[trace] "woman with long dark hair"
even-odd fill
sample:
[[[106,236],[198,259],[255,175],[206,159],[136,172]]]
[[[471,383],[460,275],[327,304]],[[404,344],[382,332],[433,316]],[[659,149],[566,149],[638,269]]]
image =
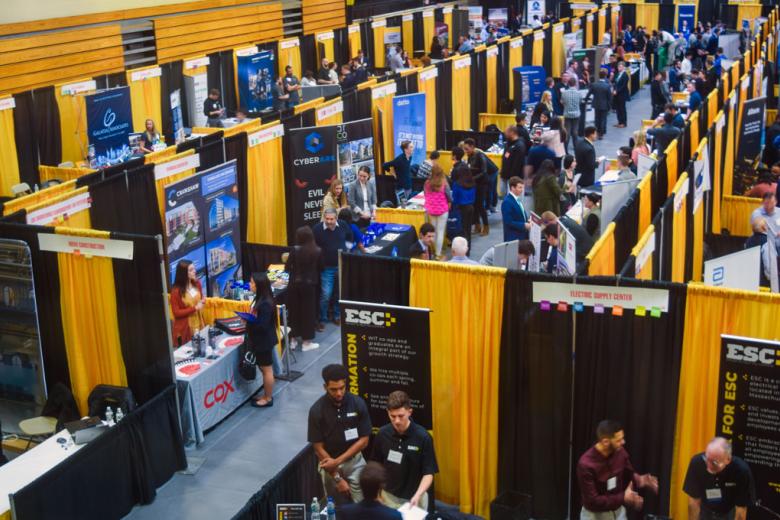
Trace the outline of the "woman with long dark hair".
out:
[[[203,328],[205,324],[201,312],[205,301],[201,284],[198,279],[195,265],[190,260],[181,260],[177,266],[170,297],[171,306],[174,319],[172,330],[173,341],[176,348],[192,340],[193,329]]]
[[[310,227],[303,226],[296,229],[295,240],[295,245],[285,260],[289,277],[288,292],[287,296],[290,322],[293,340],[290,348],[295,348],[297,343],[295,338],[301,338],[303,351],[319,348],[318,344],[311,341],[314,337],[317,317],[317,288],[320,278],[320,272],[322,268],[322,258],[320,248],[316,245],[313,233]]]
[[[252,407],[268,407],[273,406],[273,391],[274,381],[272,352],[278,343],[277,332],[277,313],[270,282],[266,273],[252,273],[250,281],[250,289],[256,294],[249,312],[254,315],[256,319],[246,322],[246,337],[245,341],[249,342],[248,346],[255,354],[256,362],[262,373],[263,381],[264,396],[252,402]]]

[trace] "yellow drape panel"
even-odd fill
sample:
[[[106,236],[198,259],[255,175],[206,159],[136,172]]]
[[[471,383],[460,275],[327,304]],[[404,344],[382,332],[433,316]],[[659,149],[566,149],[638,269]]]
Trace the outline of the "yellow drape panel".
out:
[[[251,301],[240,301],[218,298],[207,298],[201,312],[204,322],[209,325],[213,325],[216,319],[235,318],[235,312],[250,312]]]
[[[610,222],[606,230],[601,235],[589,252],[586,258],[589,262],[588,275],[593,276],[615,276],[615,239],[614,232],[616,227],[615,222]]]
[[[354,24],[348,27],[348,36],[350,56],[355,58],[358,54],[358,50],[362,49],[361,39],[360,24]]]
[[[285,190],[282,136],[248,148],[247,157],[247,201],[248,205],[247,220],[247,242],[256,243],[278,245],[287,245],[286,203],[284,197],[279,196]],[[267,128],[280,123],[276,121],[262,128]]]
[[[498,54],[493,54],[487,53],[486,56],[487,80],[486,105],[487,112],[495,112],[498,110],[497,87],[497,72]]]
[[[54,89],[54,94],[60,116],[60,122],[62,153],[61,162],[71,161],[75,163],[82,161],[87,157],[88,147],[85,95],[95,91],[89,91],[74,95],[62,95],[62,87],[66,84],[55,84]],[[89,81],[90,78],[85,78],[79,81]]]
[[[709,157],[713,165],[712,185],[713,194],[712,217],[712,231],[719,234],[721,230],[721,216],[722,194],[721,181],[719,172],[723,171],[722,168],[722,162],[723,130],[717,131],[717,125],[714,134],[715,142],[714,149],[714,157]],[[723,116],[723,112],[721,110],[715,119],[717,120]]]
[[[67,253],[57,253],[59,272],[61,312],[62,324],[72,391],[82,414],[88,413],[87,396],[97,384],[127,386],[127,378],[121,348],[117,317],[118,313],[112,259],[105,257],[88,257]],[[64,234],[85,235],[102,238],[109,238],[109,232],[76,232],[71,228],[56,228],[56,233]]]
[[[677,150],[679,140],[677,139],[670,143],[665,152],[666,155],[667,177],[668,194],[671,193],[678,179]]]
[[[689,151],[691,156],[694,154],[698,147],[699,143],[699,123],[700,111],[696,110],[689,118],[690,124],[690,146]]]
[[[735,144],[735,123],[736,117],[732,109],[727,116],[727,129],[724,144],[724,157],[723,172],[734,172]],[[723,196],[729,195],[733,195],[733,176],[728,174],[723,176]]]
[[[708,109],[707,128],[709,129],[714,121],[718,111],[718,96],[719,92],[717,88],[709,94],[707,99],[708,105]]]
[[[564,23],[558,23],[553,25],[552,32],[552,77],[560,77],[564,69],[565,58],[566,59],[563,39],[564,31]]]
[[[39,175],[41,182],[45,182],[49,180],[56,179],[63,182],[77,179],[82,176],[97,171],[87,168],[63,168],[52,166],[39,165]]]
[[[324,35],[331,31],[325,31],[321,32],[315,33],[315,42],[318,44],[322,44],[324,48],[324,55],[320,55],[319,45],[317,45],[317,52],[318,62],[322,60],[323,57],[328,59],[329,63],[335,61],[334,38],[332,37],[325,37],[325,39],[320,40],[318,35],[322,34]]]
[[[154,77],[136,81],[131,81],[132,73],[145,69],[134,69],[126,72],[127,80],[130,90],[131,102],[133,121],[133,128],[135,132],[143,132],[145,128],[145,119],[152,119],[159,130],[162,126],[161,107],[161,92],[160,77]]]
[[[654,226],[651,223],[640,236],[640,238],[638,242],[631,252],[632,256],[637,257],[641,251],[652,237],[655,230]],[[641,270],[635,277],[642,280],[653,280],[653,257],[651,254],[643,265]]]
[[[523,65],[523,44],[522,46],[523,36],[519,36],[510,40],[509,47],[509,97],[514,99],[514,78],[513,69]],[[521,44],[515,47],[512,46],[517,44],[513,42],[520,42]]]
[[[514,114],[479,113],[479,128],[482,132],[489,124],[494,124],[503,131],[507,126],[516,124]]]
[[[25,196],[11,200],[5,203],[3,209],[3,215],[7,216],[22,209],[27,209],[41,203],[41,202],[53,199],[64,193],[71,192],[76,189],[76,180],[71,180],[58,185],[53,186]]]
[[[637,187],[640,191],[639,206],[638,233],[641,237],[641,233],[649,226],[653,216],[652,213],[652,189],[651,182],[655,172],[650,172],[641,180]]]
[[[702,280],[703,261],[704,229],[704,202],[702,201],[699,205],[698,209],[693,213],[693,249],[692,254],[693,258],[692,275],[692,280],[697,282]]]
[[[278,47],[278,74],[281,76],[285,75],[285,69],[287,65],[291,66],[295,75],[301,79],[303,72],[302,70],[299,40],[297,37],[285,39],[280,41]],[[290,46],[283,48],[286,43]]]
[[[752,235],[752,228],[750,222],[750,216],[753,210],[759,207],[762,203],[761,199],[724,194],[722,203],[721,214],[721,226],[735,236],[748,236]]]
[[[394,155],[393,132],[392,94],[385,95],[374,99],[374,91],[378,88],[382,88],[394,81],[386,81],[372,86],[372,112],[375,141],[375,156],[377,172],[382,172],[381,161],[389,161],[393,159]],[[381,118],[378,116],[381,112]],[[381,130],[380,127],[380,119],[381,121]]]
[[[454,130],[469,130],[471,126],[471,66],[463,66],[458,68],[458,59],[452,60],[452,86],[453,92],[456,92],[460,95],[452,96],[452,124]],[[464,57],[459,60],[467,60],[471,57]]]
[[[402,40],[403,48],[412,55],[414,38],[413,36],[414,34],[413,20],[412,19],[408,20],[402,20],[401,29]],[[428,40],[424,42],[425,46],[426,54],[430,52],[430,45],[432,40]]]
[[[144,164],[154,163],[158,163],[167,162],[171,156],[176,155],[177,151],[176,146],[171,146],[164,149],[146,154],[144,157]]]
[[[13,108],[0,111],[0,140],[0,196],[12,196],[11,188],[20,182],[19,171],[15,138],[15,129],[13,117]]]
[[[458,265],[412,259],[409,305],[431,309],[431,375],[433,426],[440,471],[436,478],[436,495],[447,502],[459,504],[462,511],[471,512],[484,517],[489,517],[489,503],[495,497],[497,489],[498,393],[498,370],[505,273],[506,269]]]
[[[715,435],[715,431],[721,344],[720,333],[771,340],[780,337],[780,322],[776,318],[776,311],[780,303],[780,296],[764,293],[743,291],[689,284],[687,290],[687,295],[678,398],[674,456],[670,484],[671,493],[670,517],[682,519],[687,518],[687,508],[688,500],[682,488],[689,461],[694,454],[704,450],[708,441]]]
[[[601,43],[603,36],[606,31],[606,8],[602,8],[598,10],[597,16],[598,20],[598,27],[597,38],[595,39],[595,43]]]
[[[738,66],[734,66],[730,68],[731,76],[731,88],[733,89],[737,89],[739,84],[740,78],[740,67]]]
[[[385,46],[384,42],[385,26],[380,27],[372,27],[374,48],[374,68],[386,68],[385,53]]]
[[[687,235],[686,225],[687,211],[687,196],[684,197],[678,211],[674,209],[672,229],[672,267],[672,282],[685,282],[684,278],[685,274],[686,247]],[[683,172],[673,190],[675,194],[682,190],[684,185],[688,183],[688,177],[687,172]]]
[[[747,4],[739,3],[737,9],[737,25],[740,29],[741,27],[742,20],[748,19],[752,22],[750,26],[752,32],[753,26],[753,20],[756,18],[761,16],[762,7],[760,3],[755,3]]]
[[[71,229],[79,229],[83,230],[92,228],[91,224],[90,215],[88,209],[85,209],[73,214],[68,215],[68,218],[60,223],[59,227]]]
[[[432,151],[436,149],[436,135],[437,129],[436,122],[436,85],[437,77],[433,77],[425,80],[421,78],[422,73],[435,69],[435,65],[420,70],[418,74],[418,92],[426,94],[426,151]]]
[[[586,42],[585,44],[586,48],[593,47],[595,41],[600,41],[601,36],[594,38],[594,34],[596,29],[596,24],[595,20],[596,14],[591,13],[585,15],[585,20],[584,24],[585,30],[585,38]],[[593,20],[589,21],[588,20],[589,15],[593,17]]]
[[[659,4],[639,3],[635,4],[636,10],[636,22],[635,27],[640,25],[651,31],[658,28],[659,12]]]
[[[206,135],[219,132],[224,130],[219,128],[213,127],[197,127],[197,126],[192,128],[192,133],[195,134]]]
[[[544,31],[535,31],[533,38],[533,44],[532,61],[531,65],[538,66],[543,66],[544,44],[544,39],[541,38],[537,39],[537,34],[540,33],[544,34]]]
[[[53,216],[56,220],[47,225],[54,226],[59,225],[77,228],[90,229],[89,212],[85,210],[75,213],[71,213]],[[88,187],[86,186],[70,191],[65,191],[47,199],[41,200],[36,203],[24,207],[28,213],[34,212],[65,201],[74,197],[88,192]],[[85,214],[87,219],[85,221]]]
[[[419,228],[425,221],[425,212],[422,210],[414,210],[399,208],[383,208],[379,207],[376,211],[376,221],[382,223],[388,223],[405,224],[413,226],[415,230],[419,230]]]
[[[166,187],[192,175],[195,173],[195,169],[190,169],[185,171],[181,172],[159,180],[155,180],[156,197],[161,220],[165,228],[165,192]],[[194,149],[191,149],[176,155],[165,157],[155,164],[163,164],[186,157],[195,153]]]
[[[294,114],[299,114],[307,110],[315,107],[324,101],[324,97],[318,97],[320,98],[313,99],[295,106],[294,109]]]
[[[447,32],[449,40],[446,45],[442,45],[446,47],[451,48],[456,44],[452,41],[453,37],[452,11],[449,8],[448,12],[443,12],[443,20],[447,27]],[[426,42],[426,45],[429,45],[429,42]]]
[[[428,51],[434,35],[435,27],[435,19],[433,9],[427,10],[432,15],[428,16],[425,16],[426,12],[423,13],[422,22],[423,20],[423,49],[415,49],[403,47],[411,54],[411,50],[424,50]]]
[[[258,118],[246,120],[242,123],[233,126],[229,128],[224,129],[224,137],[229,137],[237,135],[243,132],[247,133],[251,133],[258,130],[262,125],[262,121]]]
[[[731,91],[731,87],[730,82],[731,77],[728,71],[724,71],[721,76],[722,83],[723,87],[721,92],[722,102],[724,103],[726,102]]]
[[[337,97],[330,101],[321,104],[316,107],[315,111],[315,116],[316,126],[323,126],[338,125],[343,123],[343,112],[338,112],[327,117],[321,120],[317,117],[316,111],[322,108],[326,108],[337,104],[339,103],[343,103],[340,97]]]

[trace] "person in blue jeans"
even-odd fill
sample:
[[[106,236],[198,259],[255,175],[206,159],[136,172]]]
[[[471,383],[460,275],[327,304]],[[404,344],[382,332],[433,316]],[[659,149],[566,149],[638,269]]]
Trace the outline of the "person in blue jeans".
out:
[[[355,240],[348,222],[339,220],[335,209],[329,208],[324,211],[324,221],[314,225],[313,230],[315,241],[322,251],[324,269],[321,274],[320,319],[316,330],[322,332],[328,319],[328,309],[332,300],[333,303],[333,323],[340,327],[340,316],[338,302],[339,298],[338,289],[338,273],[339,251],[347,251],[346,243]]]

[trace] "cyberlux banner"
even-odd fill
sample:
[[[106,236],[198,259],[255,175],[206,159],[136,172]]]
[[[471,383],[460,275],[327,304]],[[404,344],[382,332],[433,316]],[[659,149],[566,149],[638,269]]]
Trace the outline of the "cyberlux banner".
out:
[[[736,160],[736,164],[740,165],[746,159],[752,162],[761,152],[761,143],[763,139],[765,114],[766,98],[761,97],[748,100],[744,102],[743,107],[742,127],[740,129],[739,149]]]
[[[288,141],[288,155],[290,163],[287,169],[289,191],[292,195],[290,213],[293,230],[301,226],[310,226],[320,221],[323,199],[330,185],[337,176],[336,144],[339,125],[298,129],[292,129],[285,137]]]
[[[371,118],[350,122],[337,126],[338,167],[341,180],[347,185],[356,180],[358,170],[364,166],[368,167],[373,177],[375,168],[373,154],[373,127]]]
[[[756,496],[763,506],[774,511],[780,511],[780,494],[777,490],[778,475],[780,471],[780,375],[780,342],[722,335],[716,427],[716,435],[729,439],[732,444],[733,454],[743,458],[750,466],[756,487]],[[758,518],[771,518],[765,514],[761,514]]]
[[[426,93],[421,93],[393,97],[393,131],[394,153],[395,157],[401,153],[400,144],[404,141],[412,141],[414,148],[411,164],[420,164],[426,159]]]
[[[274,99],[275,67],[275,57],[273,51],[263,51],[253,55],[237,57],[237,74],[240,106],[251,112],[260,112],[272,108]]]
[[[387,397],[393,391],[402,390],[410,396],[414,412],[414,421],[428,429],[432,429],[430,339],[429,309],[375,304],[341,300],[342,362],[349,372],[348,391],[365,399],[374,425],[379,426],[388,422],[386,407]]]
[[[687,41],[695,23],[696,4],[678,4],[677,9],[677,19],[676,28],[677,32],[682,33]]]
[[[119,162],[131,153],[128,137],[132,130],[132,118],[130,94],[129,87],[120,87],[85,96],[87,115],[88,142],[94,149],[96,165],[103,166]]]

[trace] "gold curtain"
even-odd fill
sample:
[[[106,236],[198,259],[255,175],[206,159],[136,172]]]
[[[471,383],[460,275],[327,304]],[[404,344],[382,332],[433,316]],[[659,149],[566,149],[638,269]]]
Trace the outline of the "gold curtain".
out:
[[[372,86],[372,111],[375,141],[375,151],[376,171],[381,174],[382,170],[381,165],[381,161],[390,161],[394,156],[393,129],[393,117],[392,106],[393,94],[389,93],[376,98],[373,96],[381,94],[376,89],[384,89],[390,84],[395,85],[395,81],[389,80]],[[380,129],[380,119],[381,121],[381,132]],[[381,133],[381,142],[379,137]],[[381,111],[381,119],[379,116]]]
[[[204,322],[209,325],[214,325],[216,319],[235,318],[235,312],[250,312],[251,301],[241,301],[210,297],[206,299],[201,312]]]
[[[41,183],[49,180],[56,179],[63,182],[77,179],[82,176],[97,171],[87,168],[81,168],[77,167],[73,168],[62,168],[55,166],[51,166],[39,165],[38,169]]]
[[[649,32],[658,28],[659,24],[658,22],[659,18],[659,4],[639,3],[635,4],[636,10],[636,20],[635,27],[640,25],[646,28]]]
[[[88,154],[88,143],[86,113],[86,103],[84,95],[94,92],[93,90],[74,95],[62,95],[62,86],[91,79],[85,78],[76,82],[72,81],[67,83],[54,85],[54,93],[60,117],[61,144],[62,148],[61,163],[70,161],[75,164],[85,159]]]
[[[413,17],[410,13],[410,15],[404,15],[404,18],[408,17],[410,19],[402,19],[401,30],[403,48],[413,56],[414,28]],[[426,49],[426,55],[430,50],[430,46],[432,39],[424,42]]]
[[[298,37],[294,37],[279,41],[278,48],[278,74],[281,76],[285,75],[285,69],[287,65],[291,66],[295,75],[300,79],[302,76],[304,71],[301,70],[300,42]]]
[[[378,207],[376,210],[376,222],[383,223],[390,223],[411,225],[416,231],[424,223],[426,218],[424,210],[415,210],[400,208],[388,208]]]
[[[665,152],[666,155],[667,177],[668,194],[671,193],[678,179],[678,169],[677,150],[679,139],[675,139],[670,143]]]
[[[727,116],[727,130],[725,136],[724,147],[725,145],[723,171],[726,172],[734,172],[735,145],[735,110],[730,110]],[[733,175],[723,175],[723,197],[725,206],[725,197],[733,194]]]
[[[376,20],[372,22],[372,26],[374,49],[374,67],[378,69],[386,68],[385,55],[385,46],[384,41],[385,25],[378,27],[374,27],[374,24],[384,22],[386,25],[386,19]]]
[[[61,253],[57,253],[60,287],[61,317],[72,391],[82,415],[88,412],[87,399],[89,394],[97,384],[127,386],[127,377],[123,360],[118,325],[118,315],[112,258]],[[56,228],[55,232],[59,234],[108,239],[111,233],[103,231],[79,230],[71,228]]]
[[[177,151],[176,146],[172,146],[161,150],[149,153],[144,156],[144,164],[155,163],[159,163],[166,162],[172,156],[176,155]]]
[[[607,11],[606,7],[605,7],[598,10],[598,28],[597,37],[595,41],[597,44],[601,43],[603,36],[606,32],[606,17]]]
[[[642,232],[650,225],[653,217],[652,210],[652,177],[656,174],[651,171],[641,180],[637,187],[640,191],[639,206],[638,233],[641,237]]]
[[[436,494],[445,502],[459,504],[462,511],[488,517],[490,501],[495,498],[497,490],[498,430],[498,370],[503,304],[505,269],[424,261],[413,259],[411,263],[410,292],[410,306],[430,308],[432,406],[435,441],[440,470],[436,478]]]
[[[479,127],[480,131],[484,131],[486,127],[491,124],[494,124],[503,131],[508,126],[516,124],[515,118],[514,114],[481,113],[479,113]]]
[[[614,221],[612,221],[593,246],[586,257],[589,263],[588,276],[615,276],[615,238],[614,234],[616,225]]]
[[[324,56],[320,54],[319,45],[316,46],[317,48],[318,65],[322,58],[327,58],[329,62],[335,61],[335,56],[333,32],[331,31],[324,31],[315,33],[315,40],[317,44],[322,43],[324,50]]]
[[[710,161],[712,161],[714,174],[712,180],[713,199],[712,212],[712,231],[719,234],[721,230],[721,217],[722,195],[721,180],[719,172],[722,172],[723,129],[725,129],[725,120],[724,125],[719,131],[716,122],[716,128],[714,134],[714,158],[710,156]],[[716,117],[716,121],[720,121],[724,115],[721,110]]]
[[[700,111],[696,110],[689,118],[690,124],[690,143],[689,152],[692,157],[698,147],[699,143],[699,123]]]
[[[751,32],[753,27],[753,20],[761,16],[762,6],[760,3],[745,3],[739,2],[737,9],[737,15],[738,27],[741,27],[741,21],[746,19],[751,21]]]
[[[553,25],[552,30],[552,77],[560,77],[565,69],[566,54],[563,40],[564,32],[564,23],[558,23]]]
[[[340,96],[330,101],[322,103],[315,108],[315,114],[316,126],[323,126],[338,125],[343,123],[343,102]],[[342,110],[335,113],[320,120],[318,114],[319,110],[337,105],[342,104]]]
[[[509,97],[514,99],[514,78],[513,69],[523,65],[523,35],[510,39],[509,48],[509,61],[508,59],[509,67]]]
[[[3,215],[6,216],[22,209],[28,209],[45,201],[53,199],[64,193],[73,192],[76,188],[76,180],[71,180],[58,185],[53,186],[25,196],[8,201],[3,205]]]
[[[348,36],[350,56],[354,58],[358,55],[358,50],[362,50],[361,39],[361,32],[359,24],[353,24],[348,27]]]
[[[685,275],[686,245],[687,237],[687,229],[686,225],[687,213],[687,196],[684,196],[679,208],[674,208],[672,231],[672,266],[671,281],[683,283]],[[678,194],[688,183],[688,177],[687,172],[683,172],[673,190],[673,193]]]
[[[251,133],[257,130],[262,126],[262,121],[258,118],[253,119],[249,119],[239,124],[233,126],[229,128],[224,129],[224,137],[229,137],[237,135],[241,133]]]
[[[707,123],[708,130],[712,125],[718,112],[718,96],[719,92],[717,88],[709,94],[707,100],[708,105],[707,116],[708,114]]]
[[[486,106],[487,112],[494,113],[498,111],[497,86],[498,49],[498,46],[491,46],[486,52],[486,59],[487,79]]]
[[[15,138],[15,129],[13,117],[13,109],[0,110],[0,138],[0,196],[12,196],[11,188],[15,185],[20,183],[20,179]],[[0,100],[6,99],[10,96],[0,98]]]
[[[86,186],[73,190],[64,191],[46,199],[42,199],[32,204],[24,206],[28,214],[49,207],[53,205],[62,203],[77,196],[82,195],[88,192],[88,187]],[[90,221],[85,219],[85,214],[88,219],[89,211],[79,211],[77,212],[67,212],[60,214],[52,215],[52,222],[45,225],[54,226],[58,225],[78,228],[91,229]]]
[[[532,61],[531,65],[538,66],[543,66],[544,44],[544,30],[538,30],[534,31],[533,38],[533,44]]]
[[[279,195],[285,191],[284,164],[282,143],[283,137],[279,136],[248,148],[247,155],[247,241],[251,243],[269,244],[282,246],[287,244],[286,206],[285,197]],[[262,127],[264,131],[280,124],[277,120]]]
[[[746,237],[752,235],[752,229],[750,221],[750,216],[753,211],[761,205],[762,200],[758,198],[754,198],[724,194],[722,203],[721,216],[721,224],[722,228],[726,229],[733,235]]]
[[[597,28],[595,20],[597,14],[595,9],[589,13],[585,15],[585,26],[586,28],[585,32],[586,48],[590,48],[594,46],[594,42],[600,42],[601,36],[594,38],[594,34]]]
[[[166,187],[190,176],[195,173],[195,169],[190,169],[155,181],[156,196],[160,217],[165,230],[165,199],[166,201],[165,192]],[[163,158],[155,164],[163,164],[195,154],[194,148],[178,154]]]
[[[670,486],[671,492],[670,517],[686,519],[688,500],[682,489],[689,461],[694,454],[703,450],[715,432],[719,382],[719,365],[721,354],[721,334],[727,334],[771,340],[780,338],[780,322],[776,317],[776,310],[780,304],[780,295],[711,287],[693,283],[688,285],[679,383],[675,445]]]
[[[438,77],[431,77],[426,79],[422,79],[423,75],[437,69],[435,65],[421,69],[418,73],[418,92],[426,94],[426,151],[432,151],[436,149],[437,118],[436,109],[436,86]]]
[[[458,96],[452,96],[452,124],[454,130],[469,130],[471,126],[471,67],[470,62],[471,58],[469,55],[459,58],[452,59],[452,88],[453,92],[457,92]]]
[[[653,235],[655,230],[654,226],[651,223],[640,236],[640,239],[631,252],[631,256],[637,257]],[[647,259],[642,267],[641,271],[638,273],[630,273],[629,276],[634,275],[637,279],[646,280],[653,280],[653,255],[651,254]]]
[[[299,104],[294,107],[294,114],[296,115],[301,113],[307,110],[315,107],[324,101],[325,97],[318,97],[320,98],[313,99]]]
[[[145,129],[145,119],[151,119],[159,130],[162,126],[161,105],[161,93],[160,76],[152,77],[137,81],[132,81],[132,74],[145,70],[155,68],[156,66],[129,70],[126,73],[126,79],[130,89],[131,104],[133,120],[133,128],[134,132],[143,132]]]
[[[428,51],[434,35],[435,27],[434,9],[429,9],[422,12],[423,29],[423,49],[413,49],[416,50],[423,50]],[[412,49],[405,49],[411,54]]]
[[[723,88],[721,92],[722,102],[725,104],[732,89],[730,82],[731,77],[728,71],[724,70],[721,76],[721,80],[722,82]]]

